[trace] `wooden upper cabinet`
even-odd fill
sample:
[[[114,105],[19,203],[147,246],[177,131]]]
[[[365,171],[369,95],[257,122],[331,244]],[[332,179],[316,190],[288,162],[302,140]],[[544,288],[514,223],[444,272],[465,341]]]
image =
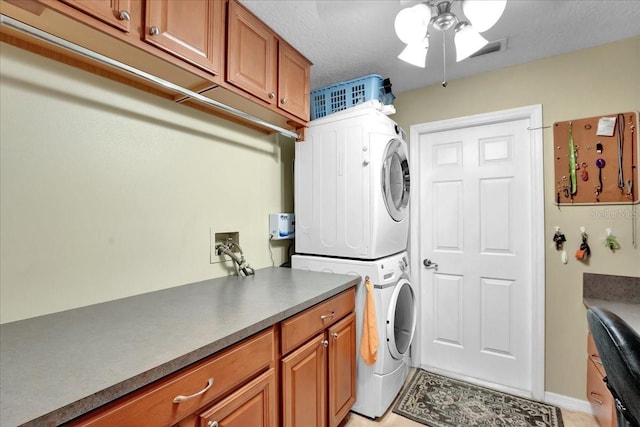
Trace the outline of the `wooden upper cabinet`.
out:
[[[146,2],[145,41],[216,75],[221,74],[223,68],[224,54],[225,20],[225,0],[154,0]]]
[[[310,71],[311,63],[299,53],[285,42],[279,41],[278,95],[280,108],[306,121],[310,120]]]
[[[131,20],[131,4],[130,0],[93,0],[89,1],[85,0],[60,0],[63,2],[114,27],[122,30],[126,32],[130,32]]]
[[[229,1],[227,60],[227,81],[237,87],[270,104],[275,104],[277,96],[277,52],[278,42],[274,33],[265,25],[253,15],[234,1]]]
[[[303,56],[279,37],[266,25],[234,0],[229,1],[227,53],[227,82],[272,106],[295,116],[305,122],[309,122],[310,112],[310,73],[311,63]]]

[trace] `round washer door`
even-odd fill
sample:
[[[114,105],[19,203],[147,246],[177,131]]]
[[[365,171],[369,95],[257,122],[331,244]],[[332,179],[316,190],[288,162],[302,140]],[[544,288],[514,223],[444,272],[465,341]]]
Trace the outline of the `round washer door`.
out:
[[[387,328],[386,332],[388,349],[393,358],[397,359],[401,359],[407,351],[412,341],[415,330],[416,318],[416,304],[414,291],[409,281],[405,278],[401,278],[396,285],[390,300],[387,316]]]
[[[410,191],[410,176],[407,149],[407,145],[404,141],[397,139],[392,139],[387,145],[383,159],[381,180],[383,196],[387,210],[392,218],[399,223],[407,216]]]

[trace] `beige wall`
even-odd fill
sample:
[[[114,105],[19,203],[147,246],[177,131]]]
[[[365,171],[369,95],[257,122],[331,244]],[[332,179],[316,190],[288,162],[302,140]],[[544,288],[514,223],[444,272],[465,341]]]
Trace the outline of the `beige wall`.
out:
[[[266,135],[9,46],[2,43],[0,95],[1,120],[0,257],[0,310],[2,323],[229,274],[222,264],[209,264],[209,231],[240,231],[240,243],[250,264],[258,268],[272,265],[268,237],[268,214],[293,210],[291,182],[294,141],[287,138]],[[276,266],[282,263],[290,240],[272,243]]]
[[[398,112],[393,118],[409,133],[410,125],[537,104],[543,104],[543,125],[549,126],[556,122],[621,112],[640,110],[640,37],[536,61],[469,78],[449,82],[447,89],[437,85],[422,89],[398,94],[394,105]],[[570,206],[559,209],[554,205],[553,162],[553,131],[549,128],[543,130],[544,143],[545,187],[545,237],[548,243],[545,261],[546,273],[546,363],[545,391],[585,400],[586,374],[586,325],[585,308],[582,302],[582,272],[636,276],[640,276],[640,249],[632,245],[632,217],[639,215],[640,208],[633,209],[629,206]],[[585,226],[590,238],[592,257],[586,265],[572,257],[580,241],[579,226]],[[563,265],[551,239],[556,225],[560,226],[567,238],[568,264]],[[606,227],[612,228],[622,248],[614,254],[603,246]]]
[[[209,229],[241,232],[241,244],[250,263],[257,268],[272,265],[267,234],[267,213],[292,210],[291,165],[294,144],[286,138],[267,136],[2,44],[0,62],[0,117],[2,125],[0,137],[0,323],[11,321],[229,274],[220,264],[209,265]],[[414,124],[542,103],[545,123],[640,109],[640,37],[603,46],[451,82],[447,88],[436,86],[397,95],[395,119],[407,130]],[[584,400],[586,312],[582,304],[582,272],[640,276],[640,250],[631,246],[630,208],[605,206],[556,208],[553,204],[552,131],[545,128],[545,227],[549,244],[546,259],[546,390]],[[550,241],[554,225],[561,226],[571,244],[578,241],[578,226],[586,225],[594,255],[587,266],[572,259],[564,266]],[[613,228],[623,248],[613,255],[601,245],[605,227]],[[283,261],[288,242],[273,243],[276,266]]]

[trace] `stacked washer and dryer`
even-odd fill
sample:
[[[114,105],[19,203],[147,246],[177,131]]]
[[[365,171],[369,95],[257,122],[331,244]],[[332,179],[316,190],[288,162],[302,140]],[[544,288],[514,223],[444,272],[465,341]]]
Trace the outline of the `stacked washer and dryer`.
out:
[[[366,293],[364,281],[368,277],[373,287],[379,342],[376,362],[368,366],[358,353],[356,378],[357,384],[357,398],[352,410],[373,419],[384,414],[399,392],[408,374],[407,356],[416,325],[416,297],[410,280],[407,250],[409,225],[408,219],[410,180],[407,146],[403,130],[384,113],[384,106],[375,100],[366,104],[345,110],[311,122],[304,141],[296,144],[294,171],[295,199],[295,247],[297,255],[292,256],[292,268],[358,275],[363,279],[356,289],[356,337],[358,350],[362,334]]]

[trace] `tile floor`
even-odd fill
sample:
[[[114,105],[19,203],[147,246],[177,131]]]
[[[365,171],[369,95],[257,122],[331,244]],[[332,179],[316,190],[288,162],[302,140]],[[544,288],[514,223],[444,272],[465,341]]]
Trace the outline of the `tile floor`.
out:
[[[395,402],[394,402],[386,413],[381,417],[375,420],[350,412],[340,425],[339,427],[424,427],[423,425],[403,417],[392,412]],[[564,427],[600,427],[595,417],[589,414],[562,409],[562,414]],[[407,379],[411,378],[415,368],[411,368]]]
[[[340,427],[424,427],[423,425],[393,413],[390,408],[389,411],[381,418],[374,420],[353,413],[349,413],[345,419],[340,425]],[[570,411],[562,409],[562,414],[565,427],[599,427],[599,425],[594,417],[588,414]]]

